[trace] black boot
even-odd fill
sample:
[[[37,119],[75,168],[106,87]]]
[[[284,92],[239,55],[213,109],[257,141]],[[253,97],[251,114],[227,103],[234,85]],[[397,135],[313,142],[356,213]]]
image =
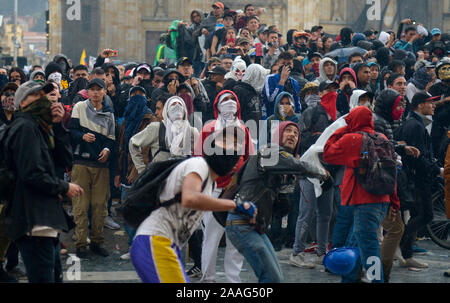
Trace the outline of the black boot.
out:
[[[8,273],[3,267],[3,263],[0,263],[0,283],[16,283],[18,282],[16,278]]]

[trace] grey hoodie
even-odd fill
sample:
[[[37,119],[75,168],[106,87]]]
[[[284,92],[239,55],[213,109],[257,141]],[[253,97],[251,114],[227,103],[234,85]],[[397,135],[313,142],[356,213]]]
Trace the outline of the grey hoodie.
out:
[[[318,84],[319,84],[324,81],[328,80],[335,81],[337,76],[337,64],[333,59],[326,57],[320,60],[319,70],[320,76],[314,81]],[[324,69],[324,64],[327,62],[332,62],[335,66],[335,68],[334,75],[332,79],[329,79],[326,75]]]

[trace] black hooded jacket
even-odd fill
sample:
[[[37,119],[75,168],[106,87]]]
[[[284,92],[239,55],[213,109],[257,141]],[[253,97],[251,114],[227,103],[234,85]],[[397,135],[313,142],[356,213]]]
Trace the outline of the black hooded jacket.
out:
[[[231,90],[236,93],[239,101],[240,99],[241,114],[241,118],[244,123],[250,120],[260,121],[262,116],[261,109],[261,103],[258,94],[254,88],[249,84],[245,82],[241,81],[237,81],[230,78],[224,84],[223,90]]]
[[[11,125],[5,143],[8,148],[9,161],[15,171],[17,180],[14,199],[6,208],[5,213],[8,234],[11,240],[15,241],[30,232],[35,225],[48,226],[59,230],[68,231],[73,225],[66,215],[58,195],[66,195],[70,184],[58,178],[55,166],[59,166],[71,168],[73,160],[70,144],[70,133],[60,124],[53,125],[55,147],[52,151],[49,147],[47,137],[36,121],[32,118],[31,114],[19,112]]]

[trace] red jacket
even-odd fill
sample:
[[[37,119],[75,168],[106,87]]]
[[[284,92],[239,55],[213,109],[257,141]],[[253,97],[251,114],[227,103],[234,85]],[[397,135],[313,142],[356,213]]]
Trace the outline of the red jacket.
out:
[[[231,179],[231,174],[237,172],[248,159],[250,155],[254,155],[255,151],[249,131],[247,127],[241,123],[240,124],[241,128],[245,131],[246,136],[245,143],[245,153],[240,159],[237,165],[233,171],[228,175],[224,177],[219,177],[216,181],[218,188],[224,188],[230,183]],[[203,127],[195,146],[194,155],[199,156],[203,156],[203,145],[206,139],[209,135],[215,131],[215,125],[217,120],[214,120]],[[220,96],[226,93],[231,93],[235,98],[237,102],[237,115],[240,120],[241,118],[241,110],[239,101],[235,93],[229,90],[223,90],[217,95],[213,106],[215,118],[217,119],[219,114],[217,106]]]
[[[374,129],[372,113],[367,107],[360,106],[355,108],[345,118],[347,126],[339,129],[330,137],[324,147],[323,157],[324,161],[330,164],[346,166],[343,182],[341,186],[341,193],[342,205],[356,205],[385,202],[388,203],[392,201],[394,207],[399,209],[400,203],[395,192],[391,197],[388,195],[375,195],[368,193],[356,180],[352,169],[359,167],[361,144],[362,146],[362,135],[354,132],[360,131],[370,133],[374,133]]]

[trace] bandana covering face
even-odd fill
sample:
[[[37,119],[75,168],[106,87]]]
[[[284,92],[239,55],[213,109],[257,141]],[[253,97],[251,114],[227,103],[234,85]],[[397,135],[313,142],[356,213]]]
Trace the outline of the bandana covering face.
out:
[[[169,119],[173,122],[177,121],[178,120],[182,120],[184,115],[184,109],[182,105],[178,103],[176,103],[176,104],[169,107],[168,114]]]
[[[21,110],[23,112],[29,113],[38,123],[42,129],[46,133],[49,140],[49,146],[52,150],[55,147],[52,126],[52,122],[51,109],[52,101],[48,100],[46,96],[44,96],[40,99],[30,104]]]
[[[12,112],[16,111],[14,95],[14,93],[7,92],[6,91],[4,100],[2,102],[2,108],[6,111]]]
[[[305,102],[308,106],[308,107],[316,105],[318,103],[320,103],[321,99],[319,95],[309,95],[305,96]]]
[[[218,113],[217,121],[215,126],[215,130],[219,130],[232,125],[239,125],[239,120],[237,117],[237,102],[233,100],[222,101],[227,97],[234,96],[230,93],[225,93],[219,97],[218,105],[217,106],[219,114]]]
[[[324,108],[333,121],[335,121],[337,117],[337,111],[336,106],[337,96],[338,96],[337,92],[330,92],[322,97],[321,100],[321,104]]]
[[[396,121],[400,120],[405,110],[406,109],[402,107],[399,111],[397,108],[402,98],[403,97],[399,96],[394,103],[392,110],[392,118],[395,122]]]
[[[58,72],[56,72],[49,75],[48,80],[52,80],[56,82],[61,89],[61,86],[62,74]]]
[[[166,126],[166,138],[167,146],[169,147],[171,156],[181,156],[190,155],[191,151],[190,145],[191,141],[191,132],[189,123],[187,120],[187,112],[184,103],[183,99],[177,96],[173,96],[167,100],[163,111],[163,115]]]

